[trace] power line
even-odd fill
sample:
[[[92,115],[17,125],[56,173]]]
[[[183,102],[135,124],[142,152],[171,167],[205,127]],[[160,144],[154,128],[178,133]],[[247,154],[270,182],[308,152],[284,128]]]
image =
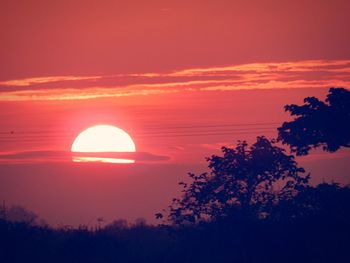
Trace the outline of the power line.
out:
[[[168,130],[169,129],[173,130],[174,129],[185,129],[206,128],[211,128],[230,127],[234,127],[239,126],[237,127],[252,126],[268,126],[280,124],[281,123],[273,122],[263,122],[261,123],[247,123],[225,124],[214,124],[206,125],[202,124],[198,125],[173,126],[154,126],[144,127],[144,129]],[[10,131],[1,131],[0,134],[6,135],[27,134],[36,134],[52,132],[53,130],[49,130],[29,131],[16,131],[12,130]],[[66,133],[77,133],[81,131],[66,131],[68,130],[60,131],[54,130],[55,131],[53,132]]]
[[[280,123],[276,122],[268,122],[264,123],[253,123],[229,124],[217,124],[207,125],[203,125],[177,126],[169,126],[165,128],[163,127],[165,126],[152,127],[155,129],[182,129],[186,128],[190,129],[195,128],[201,128],[214,127],[212,128],[219,127],[226,127],[245,126],[257,126],[261,125],[264,126],[269,125],[267,126],[276,125],[280,125]]]
[[[247,123],[225,124],[197,125],[158,127],[149,128],[139,133],[134,133],[132,137],[150,137],[154,138],[163,137],[181,137],[204,136],[217,136],[241,134],[271,133],[276,131],[276,122],[262,122],[260,123]],[[11,143],[18,142],[31,142],[41,140],[45,138],[51,139],[66,138],[70,138],[78,134],[78,132],[70,131],[56,131],[52,134],[52,130],[50,131],[26,131],[16,132],[12,131],[8,132],[0,132],[0,142],[4,143],[5,142]]]
[[[226,129],[206,130],[202,130],[200,129],[196,131],[197,130],[191,130],[191,132],[231,132],[242,131],[246,132],[251,131],[266,131],[271,130],[274,128],[265,127],[267,128],[261,127],[263,128],[238,128]],[[20,137],[15,135],[7,136],[1,136],[0,134],[0,139],[9,139],[30,138],[34,138],[38,137],[42,138],[69,137],[71,137],[67,135],[63,135],[57,134],[59,135],[45,134],[41,135],[37,134],[36,135],[30,134],[28,135],[21,135]],[[144,135],[154,135],[173,134],[186,133],[186,131],[168,131],[160,132],[145,131],[147,132],[136,133],[135,136]]]
[[[135,138],[142,137],[148,137],[157,138],[166,137],[170,138],[179,137],[183,137],[204,136],[218,136],[229,135],[250,134],[259,134],[255,131],[241,131],[237,132],[233,131],[231,132],[225,131],[227,132],[222,131],[224,132],[205,132],[189,133],[169,134],[143,134],[135,135]],[[29,138],[13,138],[5,140],[1,139],[0,138],[0,142],[31,142],[35,141],[42,140],[42,137],[36,137],[31,139]],[[272,130],[267,130],[263,132],[266,133],[272,133],[276,131]],[[58,138],[60,137],[55,137]]]
[[[215,133],[194,133],[184,134],[166,135],[168,134],[162,135],[158,135],[152,137],[183,137],[200,136],[205,136],[222,135],[228,135],[245,134],[256,134],[256,132],[251,132],[247,131],[249,132],[225,132],[219,133],[221,132]],[[266,131],[267,133],[271,133],[275,131],[271,130],[270,131]],[[142,136],[142,135],[139,137],[149,137],[147,136]]]

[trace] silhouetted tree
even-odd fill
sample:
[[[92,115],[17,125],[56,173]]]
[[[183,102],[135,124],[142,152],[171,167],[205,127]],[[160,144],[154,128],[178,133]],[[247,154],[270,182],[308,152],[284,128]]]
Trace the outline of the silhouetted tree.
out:
[[[133,226],[136,227],[143,227],[147,225],[147,223],[146,219],[145,219],[141,217],[139,218],[137,218],[134,223]]]
[[[274,141],[270,141],[264,137],[257,137],[257,141],[253,145],[249,147],[245,141],[239,141],[235,148],[222,147],[223,156],[218,156],[214,155],[207,159],[211,171],[196,175],[190,172],[189,175],[193,181],[190,185],[183,182],[179,184],[183,186],[183,195],[181,199],[174,198],[170,209],[170,213],[169,217],[170,221],[176,224],[180,224],[189,222],[194,223],[206,220],[213,220],[234,215],[238,215],[250,218],[268,217],[271,206],[282,200],[292,198],[302,188],[308,183],[309,176],[302,176],[305,172],[303,168],[298,167],[292,155],[287,155],[283,149],[274,145]]]
[[[110,223],[105,226],[106,229],[127,229],[129,226],[128,222],[124,219],[117,219]]]
[[[18,205],[13,205],[15,206],[4,207],[6,206],[0,207],[0,219],[5,219],[12,222],[18,222],[25,223],[31,225],[46,225],[46,222],[42,219],[41,219],[33,212],[23,207]]]
[[[350,222],[350,190],[349,186],[341,186],[336,183],[322,183],[314,187],[310,186],[306,187],[293,198],[282,202],[275,209],[274,218],[280,220],[280,219],[287,220],[304,219],[308,218],[320,221],[321,220],[327,220],[328,222],[337,221]]]
[[[299,155],[306,155],[313,148],[322,147],[326,151],[333,152],[337,150],[341,147],[350,147],[350,91],[343,88],[331,88],[325,102],[321,101],[314,97],[308,97],[304,99],[305,104],[300,106],[295,104],[285,106],[285,110],[296,118],[290,122],[284,122],[282,126],[278,129],[279,133],[278,138],[282,143],[290,145],[292,151]]]

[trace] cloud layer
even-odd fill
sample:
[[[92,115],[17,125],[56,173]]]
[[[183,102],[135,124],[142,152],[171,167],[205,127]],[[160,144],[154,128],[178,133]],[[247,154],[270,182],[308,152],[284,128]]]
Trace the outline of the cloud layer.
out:
[[[22,152],[4,153],[0,154],[0,162],[3,161],[3,162],[16,164],[23,163],[40,163],[63,162],[71,162],[75,158],[82,159],[86,158],[92,160],[93,158],[101,160],[102,163],[104,159],[109,163],[114,163],[107,160],[115,160],[119,159],[124,160],[133,160],[137,162],[158,162],[167,161],[171,158],[169,156],[159,155],[154,154],[147,152],[135,152],[119,153],[115,152],[111,153],[74,153],[66,151],[20,151]]]
[[[41,77],[13,80],[0,81],[0,101],[59,100],[74,100],[130,96],[142,96],[169,93],[201,91],[230,91],[235,90],[258,89],[313,88],[328,88],[332,86],[350,87],[350,60],[308,60],[304,61],[269,63],[256,63],[228,66],[205,68],[196,68],[160,73],[128,74],[121,74],[106,76],[59,76]]]

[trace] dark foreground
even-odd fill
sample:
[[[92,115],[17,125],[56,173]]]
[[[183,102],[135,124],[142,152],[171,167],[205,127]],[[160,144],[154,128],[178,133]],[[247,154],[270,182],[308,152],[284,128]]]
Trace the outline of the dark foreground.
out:
[[[348,187],[341,188],[334,185],[320,185],[305,196],[301,204],[297,199],[290,204],[279,206],[269,219],[253,219],[237,216],[210,223],[202,223],[197,225],[176,227],[162,226],[157,227],[141,224],[128,227],[122,224],[113,224],[97,230],[89,230],[83,227],[76,229],[69,228],[61,229],[53,229],[49,227],[35,226],[28,223],[10,222],[4,219],[0,220],[0,263],[13,262],[124,262],[277,262],[350,262],[350,191]]]

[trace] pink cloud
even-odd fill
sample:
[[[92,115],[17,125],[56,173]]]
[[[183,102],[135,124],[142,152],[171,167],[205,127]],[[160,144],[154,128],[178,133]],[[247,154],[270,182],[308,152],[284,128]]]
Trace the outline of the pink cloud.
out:
[[[43,77],[18,80],[11,80],[0,82],[0,101],[63,100],[79,100],[99,98],[154,95],[168,93],[176,93],[182,91],[189,92],[198,91],[202,92],[209,91],[219,91],[267,89],[324,88],[335,86],[342,87],[348,87],[350,83],[350,60],[309,60],[305,61],[270,63],[256,63],[228,66],[205,68],[195,68],[163,73],[121,74],[106,76],[88,76],[84,77],[74,76]]]

